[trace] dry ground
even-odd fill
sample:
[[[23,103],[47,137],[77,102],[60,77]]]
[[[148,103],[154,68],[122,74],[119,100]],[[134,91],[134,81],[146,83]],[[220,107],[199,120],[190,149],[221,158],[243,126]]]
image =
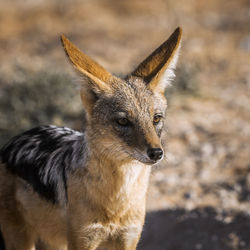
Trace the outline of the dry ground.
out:
[[[67,125],[77,129],[81,127],[82,114],[79,97],[74,87],[73,73],[60,46],[59,35],[64,33],[76,44],[112,72],[123,75],[129,72],[152,50],[168,37],[175,27],[181,25],[184,31],[182,50],[174,84],[167,92],[169,104],[167,121],[166,160],[153,171],[148,197],[148,212],[145,228],[139,249],[154,250],[193,250],[197,249],[218,250],[250,249],[250,15],[250,2],[246,0],[213,0],[209,1],[189,0],[153,0],[119,0],[65,0],[59,1],[1,0],[0,8],[0,144],[18,132],[39,124],[52,123],[59,125]]]

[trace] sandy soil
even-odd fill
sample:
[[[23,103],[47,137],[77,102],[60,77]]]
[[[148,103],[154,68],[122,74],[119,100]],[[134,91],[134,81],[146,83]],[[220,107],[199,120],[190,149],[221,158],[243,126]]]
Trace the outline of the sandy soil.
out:
[[[223,0],[200,1],[196,0],[179,1],[167,0],[144,1],[138,0],[117,1],[113,0],[73,0],[53,1],[45,0],[33,1],[8,0],[0,2],[0,144],[2,145],[10,136],[36,125],[44,123],[53,123],[57,125],[66,125],[77,129],[81,127],[82,116],[80,101],[74,86],[75,76],[63,53],[59,40],[59,35],[64,33],[82,49],[111,71],[119,75],[126,75],[179,25],[184,31],[181,56],[176,74],[177,78],[167,92],[169,106],[167,119],[166,158],[153,172],[149,189],[147,206],[148,210],[144,232],[138,249],[155,250],[194,250],[198,249],[217,250],[250,250],[250,85],[250,4],[248,0],[227,1]]]

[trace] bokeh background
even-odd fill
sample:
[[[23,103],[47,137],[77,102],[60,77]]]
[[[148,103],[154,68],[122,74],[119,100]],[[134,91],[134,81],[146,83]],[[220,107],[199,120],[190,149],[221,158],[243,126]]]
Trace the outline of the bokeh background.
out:
[[[76,45],[106,68],[120,76],[126,75],[154,49],[164,41],[177,26],[183,27],[183,43],[175,80],[172,86],[168,88],[166,93],[169,105],[167,120],[166,159],[152,173],[148,196],[147,208],[148,212],[142,238],[138,249],[151,250],[228,250],[250,249],[250,13],[250,0],[244,0],[83,0],[0,0],[0,146],[4,144],[11,136],[37,125],[46,124],[64,125],[76,129],[81,129],[84,117],[77,88],[77,78],[67,60],[61,47],[59,37],[62,33],[69,37]]]

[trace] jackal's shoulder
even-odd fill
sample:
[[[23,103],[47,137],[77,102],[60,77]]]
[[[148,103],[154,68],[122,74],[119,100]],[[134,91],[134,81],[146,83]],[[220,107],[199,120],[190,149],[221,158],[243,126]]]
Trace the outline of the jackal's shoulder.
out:
[[[67,177],[68,172],[84,165],[84,161],[86,160],[86,151],[85,134],[65,127],[58,127],[51,125],[34,128],[19,135],[11,139],[0,151],[1,161],[11,173],[20,177],[30,184],[36,192],[37,192],[43,197],[53,202],[57,202],[59,193],[64,193],[66,199]]]

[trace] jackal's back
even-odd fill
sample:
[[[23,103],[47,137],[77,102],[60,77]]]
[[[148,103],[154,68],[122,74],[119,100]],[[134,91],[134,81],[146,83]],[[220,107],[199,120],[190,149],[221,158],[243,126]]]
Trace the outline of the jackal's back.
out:
[[[1,161],[11,173],[20,177],[30,184],[36,192],[44,198],[52,202],[58,202],[58,196],[63,197],[65,201],[67,198],[67,176],[68,172],[83,166],[86,159],[85,134],[65,127],[58,127],[51,125],[47,126],[41,126],[25,132],[11,139],[0,151]]]

